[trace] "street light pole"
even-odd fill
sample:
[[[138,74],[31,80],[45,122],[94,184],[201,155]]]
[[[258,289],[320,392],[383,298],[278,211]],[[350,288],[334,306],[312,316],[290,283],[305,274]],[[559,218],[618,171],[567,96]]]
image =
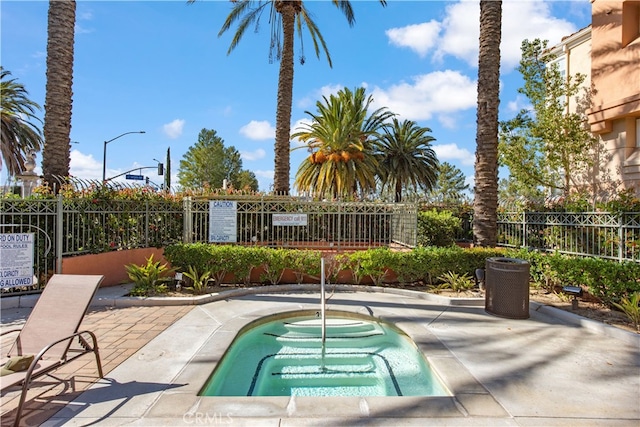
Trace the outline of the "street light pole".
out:
[[[104,183],[106,180],[106,160],[107,148],[107,144],[119,138],[128,134],[138,133],[143,135],[146,131],[130,131],[132,132],[127,132],[117,136],[116,137],[106,141],[104,141],[103,162],[103,167],[102,182]]]

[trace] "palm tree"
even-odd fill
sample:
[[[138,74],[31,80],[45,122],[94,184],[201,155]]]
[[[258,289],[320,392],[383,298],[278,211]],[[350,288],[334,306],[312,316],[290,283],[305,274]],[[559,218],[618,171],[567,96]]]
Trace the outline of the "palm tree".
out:
[[[477,245],[492,247],[497,244],[498,169],[498,123],[501,22],[502,2],[497,0],[480,0],[479,68],[478,73],[478,94],[475,178],[475,191],[473,229],[475,239]]]
[[[405,120],[401,123],[397,118],[393,118],[392,123],[383,126],[383,133],[375,142],[376,148],[379,158],[379,173],[383,191],[386,186],[394,186],[395,202],[402,202],[402,190],[409,183],[416,188],[420,187],[425,191],[429,191],[434,185],[437,179],[439,162],[435,153],[429,144],[436,139],[428,134],[432,129],[418,126],[415,121]]]
[[[55,176],[65,177],[69,175],[70,154],[70,138],[72,107],[72,89],[74,54],[74,45],[75,15],[76,5],[75,0],[50,0],[48,14],[48,25],[46,86],[44,131],[45,143],[43,153],[43,169],[44,179],[55,192],[59,190]]]
[[[316,55],[319,59],[320,53],[320,44],[331,67],[332,62],[325,42],[317,26],[311,17],[302,0],[231,0],[234,4],[233,9],[225,21],[219,33],[219,37],[229,29],[234,22],[239,22],[228,51],[228,54],[237,46],[248,27],[254,23],[258,29],[260,17],[265,10],[269,9],[268,17],[271,27],[270,60],[280,60],[280,64],[277,99],[274,174],[274,192],[285,194],[289,193],[291,115],[294,71],[294,36],[297,30],[298,35],[302,41],[302,28],[306,27],[312,39]],[[355,20],[351,4],[349,0],[332,0],[333,4],[344,14],[350,26],[354,24]],[[379,0],[382,5],[386,6],[386,0]],[[304,54],[300,61],[304,64]],[[190,4],[196,0],[188,0]]]
[[[322,197],[341,198],[364,193],[375,189],[376,183],[377,160],[372,145],[372,140],[378,137],[378,131],[393,114],[384,108],[380,108],[369,114],[368,109],[373,101],[372,96],[366,96],[365,89],[361,87],[353,92],[346,87],[336,94],[317,102],[317,114],[306,112],[312,119],[311,123],[302,125],[302,129],[291,136],[306,143],[311,154],[302,163],[296,175],[295,185],[299,191],[312,192],[315,196]]]
[[[0,170],[2,170],[2,158],[6,165],[9,177],[24,172],[24,163],[27,156],[36,151],[40,151],[43,144],[41,132],[33,120],[41,121],[34,113],[42,108],[27,97],[28,93],[23,85],[19,83],[14,79],[7,79],[12,74],[0,66],[0,112],[1,126],[0,149]]]

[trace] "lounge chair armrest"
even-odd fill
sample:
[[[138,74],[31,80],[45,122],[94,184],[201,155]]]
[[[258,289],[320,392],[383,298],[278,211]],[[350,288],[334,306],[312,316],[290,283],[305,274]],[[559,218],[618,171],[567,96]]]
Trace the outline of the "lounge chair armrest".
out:
[[[26,373],[26,377],[27,379],[31,378],[33,370],[34,370],[38,363],[52,347],[63,342],[70,340],[77,337],[83,340],[82,335],[89,334],[91,338],[93,346],[93,349],[97,348],[97,339],[94,333],[90,331],[80,331],[51,343],[42,349],[34,358]]]
[[[72,339],[76,337],[80,338],[84,334],[90,334],[94,347],[97,347],[97,339],[94,333],[90,331],[80,331],[51,343],[45,347],[36,355],[32,364],[34,367],[36,362],[40,360],[51,348],[61,343]]]

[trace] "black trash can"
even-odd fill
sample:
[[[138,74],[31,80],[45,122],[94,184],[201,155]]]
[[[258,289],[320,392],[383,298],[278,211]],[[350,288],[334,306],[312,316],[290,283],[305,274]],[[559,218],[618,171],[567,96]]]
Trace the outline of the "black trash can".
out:
[[[486,259],[485,286],[485,311],[490,314],[502,317],[514,319],[525,319],[529,318],[529,290],[530,264],[525,260],[510,258],[495,257]]]

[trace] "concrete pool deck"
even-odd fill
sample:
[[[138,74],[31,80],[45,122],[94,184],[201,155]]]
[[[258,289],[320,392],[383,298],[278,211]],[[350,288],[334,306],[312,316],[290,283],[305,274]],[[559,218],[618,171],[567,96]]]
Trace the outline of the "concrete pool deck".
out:
[[[469,300],[460,305],[422,293],[378,288],[376,292],[335,292],[328,301],[327,308],[373,315],[393,323],[411,336],[453,395],[449,397],[351,397],[329,398],[253,397],[198,397],[197,393],[241,327],[255,319],[278,312],[318,308],[319,292],[305,292],[292,286],[287,292],[246,294],[189,307],[152,307],[139,322],[125,322],[121,315],[129,310],[116,289],[102,291],[97,303],[117,306],[110,311],[113,325],[130,324],[121,341],[105,343],[98,334],[102,355],[115,349],[137,341],[139,349],[107,369],[105,377],[57,408],[55,413],[43,420],[25,413],[25,422],[51,426],[68,425],[127,425],[158,426],[191,425],[297,426],[408,425],[531,426],[548,425],[566,426],[599,425],[624,426],[640,424],[640,336],[577,318],[569,318],[555,310],[532,303],[528,320],[505,319],[485,314],[483,300]],[[165,311],[174,317],[165,319],[167,328],[144,340],[144,326]],[[15,315],[23,308],[7,309],[3,305],[2,326],[20,322]],[[91,358],[87,357],[87,376],[91,376]],[[28,400],[39,397],[37,391],[30,391]],[[91,329],[100,328],[99,318]],[[61,401],[64,395],[56,395],[53,400]],[[113,333],[116,325],[104,333]]]

